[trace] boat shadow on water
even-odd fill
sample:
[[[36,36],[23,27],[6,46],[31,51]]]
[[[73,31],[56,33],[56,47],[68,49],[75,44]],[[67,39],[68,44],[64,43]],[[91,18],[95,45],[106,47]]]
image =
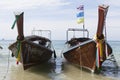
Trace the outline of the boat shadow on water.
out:
[[[16,68],[16,66],[12,67],[11,68],[12,72],[11,70],[11,78],[10,76],[11,80],[19,79],[22,80],[22,79],[31,80],[35,79],[40,80],[38,79],[45,80],[51,80],[49,79],[54,80],[61,80],[61,78],[63,78],[62,74],[63,76],[61,68],[63,68],[62,64],[59,60],[61,59],[58,59],[54,60],[56,59],[51,59],[49,62],[38,65],[34,67],[32,67],[26,70],[23,70],[22,64],[17,66]],[[19,72],[19,76],[18,74]]]
[[[120,76],[120,67],[117,63],[116,61],[107,60],[103,63],[101,73],[104,77],[105,76],[117,78],[120,78],[119,74]]]
[[[95,80],[111,80],[113,79],[116,80],[116,78],[120,78],[119,76],[120,72],[120,68],[116,68],[113,63],[110,61],[105,61],[103,66],[103,68],[100,74],[90,74],[92,73],[88,70],[72,64],[68,62],[62,58],[62,66],[59,60],[61,59],[55,59],[57,60],[51,59],[52,60],[48,63],[45,63],[38,65],[34,67],[32,67],[26,70],[23,70],[23,68],[22,64],[17,65],[13,64],[15,62],[13,62],[10,64],[14,66],[10,66],[9,69],[10,70],[8,74],[8,77],[11,78],[6,80],[10,80],[35,80],[33,79],[38,80],[75,80],[73,79],[80,80],[90,80],[88,79]],[[113,67],[111,67],[112,63],[113,65]],[[59,71],[59,70],[61,69],[60,73]],[[57,64],[55,62],[56,60]],[[58,67],[58,68],[55,68],[57,67]],[[61,67],[60,69],[59,67]],[[54,70],[56,69],[58,70]],[[57,71],[59,72],[55,72]],[[111,77],[112,79],[110,79]],[[110,68],[109,66],[110,65]]]

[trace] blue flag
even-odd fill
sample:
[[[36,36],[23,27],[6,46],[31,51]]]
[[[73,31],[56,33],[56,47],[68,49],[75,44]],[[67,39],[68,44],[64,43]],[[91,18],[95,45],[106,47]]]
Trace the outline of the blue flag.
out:
[[[84,12],[79,12],[77,15],[77,17],[83,17],[84,16]]]

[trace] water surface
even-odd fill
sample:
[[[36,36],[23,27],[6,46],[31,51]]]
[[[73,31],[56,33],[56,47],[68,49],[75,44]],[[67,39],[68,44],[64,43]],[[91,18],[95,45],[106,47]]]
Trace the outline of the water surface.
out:
[[[51,59],[51,63],[47,63],[42,65],[36,66],[24,71],[22,65],[23,64],[16,65],[16,59],[12,57],[11,58],[11,53],[8,49],[8,46],[14,41],[0,41],[0,44],[3,48],[3,50],[0,50],[0,80],[120,80],[120,76],[119,78],[120,73],[120,69],[115,67],[113,63],[109,61],[107,61],[104,63],[104,67],[105,66],[103,70],[100,74],[96,74],[92,73],[89,71],[87,71],[80,67],[73,65],[69,63],[62,57],[62,60],[61,57],[61,52],[63,48],[64,44],[65,41],[53,41],[54,47],[56,49],[56,53],[57,53],[59,59],[57,60],[57,64],[53,63],[55,62],[54,59]],[[118,65],[119,67],[120,63],[120,58],[119,60],[120,52],[119,53],[120,42],[109,42],[113,49],[113,52]]]

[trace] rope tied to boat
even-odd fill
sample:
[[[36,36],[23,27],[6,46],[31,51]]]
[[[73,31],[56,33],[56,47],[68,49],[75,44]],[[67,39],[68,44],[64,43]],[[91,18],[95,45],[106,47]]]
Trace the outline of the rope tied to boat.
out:
[[[94,39],[96,40],[97,46],[96,44],[97,49],[96,54],[96,65],[99,70],[101,66],[101,62],[103,62],[103,45],[104,39],[104,35],[102,33],[102,35],[98,37],[98,35],[95,35]]]
[[[21,57],[20,58],[21,54],[21,41],[20,40],[16,41],[18,42],[17,45],[17,50],[16,57],[17,61],[16,64],[19,64]]]

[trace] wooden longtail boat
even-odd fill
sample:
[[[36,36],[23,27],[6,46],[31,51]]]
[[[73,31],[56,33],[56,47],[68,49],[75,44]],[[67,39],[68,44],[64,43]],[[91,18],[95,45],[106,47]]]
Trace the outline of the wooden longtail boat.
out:
[[[88,37],[89,36],[85,37],[85,36],[83,37],[75,38],[75,36],[69,40],[68,41],[68,37],[67,40],[66,44],[67,46],[66,50],[63,51],[63,54],[66,60],[71,63],[75,64],[87,69],[92,70],[90,71],[94,72],[99,69],[101,68],[102,64],[107,58],[111,53],[112,55],[112,49],[105,39],[103,34],[103,30],[105,26],[104,25],[107,12],[108,8],[108,6],[103,5],[99,6],[98,11],[99,15],[98,26],[96,34],[97,35],[95,40]],[[80,31],[87,32],[88,35],[89,33],[87,29],[81,29],[71,28],[73,29],[68,29],[67,32],[67,38],[68,36],[69,31]]]
[[[51,40],[47,38],[41,36],[33,35],[25,37],[24,38],[23,31],[23,14],[25,13],[20,13],[22,14],[16,15],[16,20],[14,23],[15,26],[15,22],[17,22],[18,35],[17,40],[17,41],[9,46],[9,48],[12,52],[12,56],[15,56],[17,59],[17,63],[20,62],[24,65],[23,66],[24,70],[25,70],[31,67],[31,66],[38,65],[43,63],[48,62],[48,61],[52,56],[52,52],[53,54],[54,50],[51,45],[52,45]]]

